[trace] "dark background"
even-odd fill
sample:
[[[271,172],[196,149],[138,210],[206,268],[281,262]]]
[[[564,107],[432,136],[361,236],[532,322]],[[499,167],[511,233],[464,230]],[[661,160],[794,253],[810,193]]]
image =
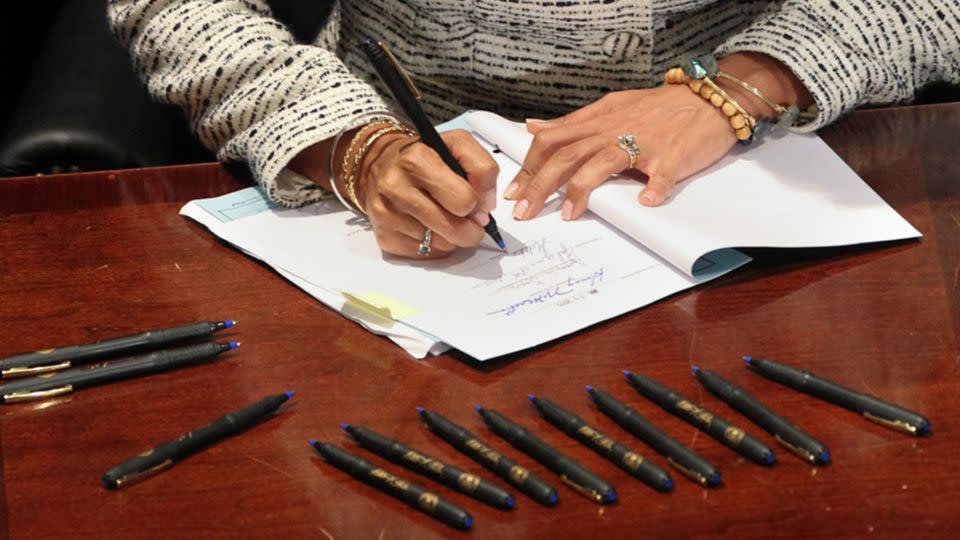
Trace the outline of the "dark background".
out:
[[[0,34],[4,52],[5,84],[0,85],[0,176],[178,164],[214,160],[213,155],[193,139],[178,109],[152,102],[132,71],[127,53],[115,42],[106,28],[106,0],[46,0],[42,2],[18,4],[16,15],[8,16],[5,31]],[[276,16],[288,25],[299,40],[310,42],[327,15],[330,2],[321,0],[271,0]],[[917,101],[924,103],[960,100],[960,89],[938,83],[924,90]]]

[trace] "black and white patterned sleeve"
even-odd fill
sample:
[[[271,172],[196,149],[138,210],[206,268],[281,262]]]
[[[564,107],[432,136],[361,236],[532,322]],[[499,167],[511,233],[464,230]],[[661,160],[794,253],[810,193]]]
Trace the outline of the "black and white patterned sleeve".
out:
[[[130,50],[135,69],[154,98],[184,108],[195,135],[223,161],[246,161],[271,199],[285,206],[298,206],[318,199],[322,194],[316,185],[284,168],[304,148],[337,134],[343,126],[364,113],[388,110],[374,89],[352,74],[333,53],[320,47],[297,44],[287,28],[273,18],[265,0],[108,0],[108,21],[116,38]]]
[[[761,52],[779,60],[789,67],[812,94],[820,112],[812,122],[797,127],[797,131],[811,131],[831,122],[849,110],[862,104],[899,102],[912,99],[919,88],[930,82],[941,80],[960,83],[960,0],[788,0],[774,4],[771,10],[742,31],[726,40],[717,50],[718,56],[740,51]]]

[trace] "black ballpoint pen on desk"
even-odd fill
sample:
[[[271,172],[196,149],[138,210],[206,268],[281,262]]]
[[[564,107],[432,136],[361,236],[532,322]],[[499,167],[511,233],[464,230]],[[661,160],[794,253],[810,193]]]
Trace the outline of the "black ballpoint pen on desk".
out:
[[[525,428],[513,422],[498,412],[478,405],[476,409],[488,427],[495,433],[548,468],[560,475],[562,481],[579,493],[598,503],[607,504],[615,502],[617,497],[614,486],[607,481],[569,457],[561,453],[531,433]]]
[[[217,322],[205,321],[164,329],[159,329],[78,345],[72,345],[16,355],[0,359],[0,378],[9,378],[41,374],[68,368],[72,363],[95,359],[99,360],[114,356],[141,351],[185,340],[209,336],[220,330],[232,327],[237,323],[232,320]]]
[[[274,412],[294,394],[291,390],[285,393],[270,396],[240,409],[231,412],[205,425],[146,451],[111,468],[102,477],[103,484],[111,490],[126,486],[167,468],[204,448],[250,427]]]
[[[407,468],[425,475],[435,480],[496,508],[511,509],[515,507],[515,498],[507,491],[473,474],[409,447],[398,441],[386,437],[366,427],[342,424],[343,428],[360,446]]]
[[[420,106],[420,94],[409,77],[390,50],[382,43],[367,39],[363,40],[362,46],[375,68],[380,78],[388,87],[396,100],[413,123],[422,141],[440,155],[446,165],[458,175],[466,180],[467,174],[449,150]],[[506,245],[499,231],[493,216],[489,215],[489,221],[484,229],[500,248],[506,250]]]
[[[719,485],[721,481],[721,475],[718,469],[700,456],[652,424],[635,410],[602,390],[587,386],[587,390],[591,398],[601,411],[630,433],[639,438],[667,459],[670,464],[690,478],[705,486],[711,487]]]
[[[0,397],[3,403],[10,403],[47,398],[70,393],[76,389],[177,368],[196,363],[210,358],[239,346],[239,342],[232,341],[228,343],[206,343],[159,351],[131,358],[73,368],[44,375],[24,378],[0,385]]]
[[[776,461],[774,452],[765,444],[735,425],[707,410],[694,404],[681,394],[648,377],[625,370],[624,375],[637,392],[659,405],[664,409],[702,430],[718,441],[755,462],[764,465],[772,465]]]
[[[829,451],[825,445],[789,421],[774,412],[744,390],[728,381],[716,373],[693,366],[695,378],[710,391],[752,421],[773,435],[782,445],[812,464],[827,464],[830,459]]]
[[[930,432],[930,422],[925,416],[880,399],[872,395],[859,392],[822,378],[806,370],[800,370],[769,359],[747,356],[743,359],[753,370],[765,377],[795,389],[854,411],[879,424],[914,435],[923,435]]]
[[[673,487],[672,478],[662,469],[621,443],[608,436],[586,423],[583,419],[548,400],[532,395],[528,396],[540,414],[547,420],[571,437],[579,441],[629,473],[659,491],[670,491]]]
[[[449,525],[461,529],[470,529],[473,525],[473,518],[465,510],[433,493],[425,488],[398,477],[378,467],[374,464],[342,448],[330,443],[320,442],[311,439],[309,443],[321,454],[326,461],[337,468],[366,483]]]
[[[460,451],[496,474],[539,503],[548,506],[555,506],[558,501],[556,490],[534,473],[521,466],[517,462],[486,444],[469,431],[436,412],[428,411],[418,406],[418,413],[430,430]]]

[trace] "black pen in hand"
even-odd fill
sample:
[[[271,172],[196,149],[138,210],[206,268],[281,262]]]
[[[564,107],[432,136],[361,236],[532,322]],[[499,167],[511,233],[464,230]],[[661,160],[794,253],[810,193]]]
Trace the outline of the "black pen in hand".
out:
[[[409,447],[401,442],[391,439],[365,427],[346,424],[340,425],[360,446],[418,473],[425,475],[441,483],[499,509],[512,509],[515,505],[515,498],[508,492],[478,476]]]
[[[362,47],[374,66],[380,79],[387,85],[396,100],[413,123],[423,143],[438,153],[446,165],[455,173],[467,180],[467,174],[440,137],[420,105],[420,95],[412,81],[394,56],[384,44],[367,38],[363,40]],[[489,221],[483,228],[502,250],[506,250],[506,245],[499,231],[493,216],[489,215]]]
[[[925,416],[888,402],[869,394],[859,392],[822,378],[806,370],[800,370],[772,360],[747,356],[743,359],[756,372],[772,380],[861,414],[866,418],[885,426],[914,435],[923,435],[930,432],[930,422]]]
[[[527,396],[543,417],[568,435],[590,448],[643,482],[660,491],[670,491],[673,487],[672,478],[665,471],[622,443],[606,435],[587,423],[583,419],[549,400],[532,395]]]
[[[473,517],[460,507],[444,499],[425,488],[401,478],[346,450],[330,443],[320,442],[312,439],[308,442],[319,452],[328,463],[362,481],[453,527],[461,529],[470,529],[473,524]]]
[[[579,493],[598,503],[607,504],[615,502],[617,497],[614,486],[607,481],[569,457],[558,451],[534,435],[528,430],[497,412],[478,405],[476,409],[484,421],[491,430],[514,446],[556,473],[560,475],[562,481]]]
[[[666,410],[705,432],[718,441],[755,462],[764,465],[772,465],[776,461],[774,452],[765,444],[740,428],[708,410],[693,403],[680,393],[648,377],[625,370],[624,375],[637,392],[659,405]]]
[[[267,397],[243,408],[230,412],[208,424],[184,434],[173,440],[160,445],[125,461],[109,469],[101,479],[106,487],[113,489],[125,486],[168,468],[177,462],[212,444],[246,429],[274,412],[293,395],[293,391]]]
[[[805,460],[813,464],[827,464],[830,460],[830,453],[826,446],[791,422],[773,411],[740,387],[733,384],[714,372],[694,366],[692,369],[696,379],[710,391],[752,421],[773,435],[778,442]]]

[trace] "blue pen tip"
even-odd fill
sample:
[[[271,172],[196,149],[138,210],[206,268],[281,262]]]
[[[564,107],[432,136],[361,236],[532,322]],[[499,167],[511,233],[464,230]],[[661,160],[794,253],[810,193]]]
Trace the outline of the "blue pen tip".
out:
[[[465,518],[463,523],[465,528],[472,528],[473,522],[473,518],[469,516]]]
[[[593,389],[594,388],[590,385],[586,385],[585,388],[587,392],[591,392]]]
[[[668,491],[673,489],[673,484],[672,479],[668,478],[667,478],[663,484],[663,486],[662,484],[664,490]]]
[[[550,504],[553,505],[557,503],[558,499],[558,495],[554,492],[550,494],[549,499],[548,499]]]
[[[750,364],[752,360],[752,356],[744,356],[743,359],[746,362],[744,363]]]
[[[316,445],[317,441],[316,439],[309,439],[308,441],[311,446],[312,446]]]
[[[225,323],[225,327],[228,328],[235,326],[237,323],[237,321],[235,320],[226,320]]]
[[[533,393],[527,395],[527,396],[530,401],[534,401],[536,398],[536,397]]]
[[[416,409],[418,413],[419,414],[420,414],[424,413],[425,409],[421,406],[417,406]]]
[[[617,495],[615,491],[616,490],[611,489],[611,490],[606,496],[606,501],[610,503],[615,502],[617,499]]]
[[[499,247],[503,250],[507,249],[506,248],[506,245],[504,241],[501,239],[496,241]]]
[[[820,460],[822,463],[826,463],[830,461],[830,455],[829,451],[823,451],[820,456]]]
[[[721,477],[720,473],[715,473],[715,474],[711,476],[708,480],[708,485],[713,486],[719,485],[721,482]]]
[[[349,426],[349,424],[344,422],[340,424],[340,426],[343,430],[347,430]]]
[[[633,374],[630,370],[623,370],[623,372],[624,376],[629,377]]]
[[[695,365],[693,366],[692,367],[692,372],[695,374],[702,370],[700,368],[700,367]]]
[[[511,509],[515,507],[515,498],[513,495],[509,495],[506,501],[506,506]]]
[[[285,394],[287,398],[288,399],[292,398],[295,393],[294,391],[290,390],[289,390],[285,392]]]
[[[478,412],[483,410],[483,407],[480,405],[475,405],[474,408]]]
[[[918,430],[918,434],[923,435],[930,433],[932,429],[931,424],[929,421],[925,421],[927,422],[922,423]]]
[[[766,461],[767,464],[773,464],[777,461],[776,460],[775,454],[771,451],[767,456]]]

